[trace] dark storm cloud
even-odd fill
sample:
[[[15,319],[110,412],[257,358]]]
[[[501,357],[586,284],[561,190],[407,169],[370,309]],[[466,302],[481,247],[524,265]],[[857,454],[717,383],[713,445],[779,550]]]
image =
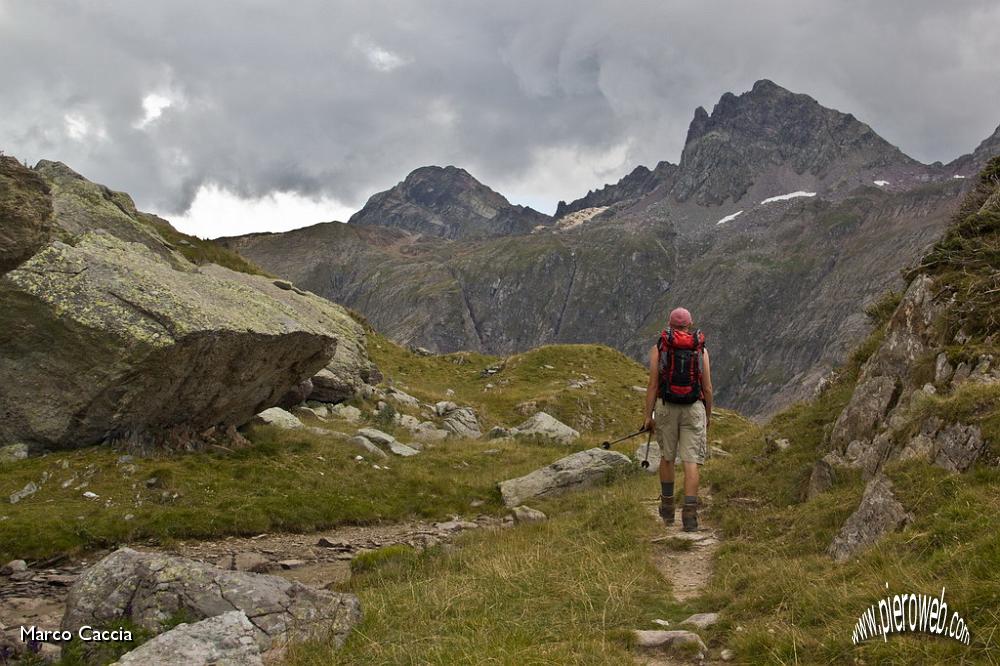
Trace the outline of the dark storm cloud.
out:
[[[0,88],[3,92],[0,149],[33,160],[43,157],[63,160],[91,178],[133,193],[141,205],[171,212],[185,211],[201,184],[214,183],[248,198],[279,190],[327,196],[354,207],[421,164],[457,163],[505,193],[541,199],[572,198],[638,164],[677,158],[695,106],[711,107],[724,91],[746,91],[757,78],[767,78],[859,117],[909,154],[923,160],[948,160],[969,151],[1000,123],[1000,61],[987,55],[1000,50],[1000,11],[994,2],[653,2],[354,2],[172,1],[168,2],[0,0]],[[143,99],[170,101],[159,117],[144,123]]]

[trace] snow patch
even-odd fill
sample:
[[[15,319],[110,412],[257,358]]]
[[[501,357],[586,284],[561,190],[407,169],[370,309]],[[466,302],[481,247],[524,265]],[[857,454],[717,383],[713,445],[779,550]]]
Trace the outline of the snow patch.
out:
[[[957,174],[952,176],[955,179],[964,179],[967,177],[964,175],[959,175]]]
[[[874,180],[873,182],[876,186],[883,187],[884,187],[890,184],[890,182],[886,180]]]
[[[744,212],[741,210],[737,212],[727,216],[719,220],[715,225],[721,225],[731,221],[735,219]]]
[[[816,192],[797,191],[790,193],[767,198],[759,203],[764,204],[780,201],[788,200],[800,197],[812,197],[816,196]]]

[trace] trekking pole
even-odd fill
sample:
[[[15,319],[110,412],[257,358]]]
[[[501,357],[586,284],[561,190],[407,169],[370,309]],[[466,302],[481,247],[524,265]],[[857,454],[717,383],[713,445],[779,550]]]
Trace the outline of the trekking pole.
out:
[[[650,445],[653,432],[652,430],[649,430],[647,440],[644,459],[641,463],[641,467],[646,470],[649,466],[649,460]]]
[[[605,441],[601,443],[602,448],[606,450],[611,448],[610,447],[614,444],[627,440],[642,434],[645,430],[643,429],[612,441]]]

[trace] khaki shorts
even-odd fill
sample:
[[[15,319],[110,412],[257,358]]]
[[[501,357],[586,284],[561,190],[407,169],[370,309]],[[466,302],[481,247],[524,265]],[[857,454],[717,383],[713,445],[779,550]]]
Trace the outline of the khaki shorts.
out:
[[[678,459],[683,462],[704,464],[707,456],[707,438],[705,405],[700,401],[690,404],[680,404],[666,403],[658,399],[655,410],[655,431],[663,458],[669,461]]]

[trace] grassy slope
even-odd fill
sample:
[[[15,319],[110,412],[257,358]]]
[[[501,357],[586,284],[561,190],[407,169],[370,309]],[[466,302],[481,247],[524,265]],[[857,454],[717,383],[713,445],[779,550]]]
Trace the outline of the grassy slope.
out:
[[[248,534],[271,530],[306,531],[341,524],[394,520],[410,516],[439,517],[470,511],[469,502],[477,499],[487,501],[480,511],[501,511],[495,483],[543,465],[567,453],[599,442],[605,435],[634,425],[640,413],[640,395],[627,386],[642,381],[642,368],[610,349],[586,346],[552,347],[511,358],[503,372],[486,380],[478,374],[497,359],[473,356],[419,357],[384,339],[373,338],[371,347],[385,374],[424,400],[444,399],[447,388],[455,390],[454,400],[479,407],[487,424],[516,424],[525,418],[513,408],[528,399],[575,425],[590,419],[606,425],[598,431],[586,430],[580,444],[570,448],[543,444],[449,441],[408,460],[392,459],[387,471],[354,462],[358,450],[331,437],[304,432],[258,428],[248,433],[255,446],[240,451],[202,453],[118,463],[118,454],[98,446],[0,465],[0,496],[6,497],[32,481],[42,487],[37,494],[15,505],[0,504],[0,561],[13,558],[42,559],[58,553],[137,540]],[[582,367],[597,381],[584,389],[569,389],[566,382]],[[344,421],[318,425],[345,432],[355,430]],[[82,497],[86,490],[101,496],[97,501]],[[486,449],[501,449],[499,455],[481,455]],[[536,368],[546,363],[558,368],[554,371]],[[490,381],[499,388],[483,391]],[[537,370],[544,380],[531,379]],[[359,404],[370,413],[373,405]]]
[[[641,420],[642,395],[631,387],[638,385],[646,386],[644,371],[639,365],[619,352],[600,345],[555,345],[540,347],[505,359],[469,352],[423,357],[410,354],[380,335],[369,331],[369,353],[388,378],[426,401],[451,400],[476,407],[485,425],[516,425],[538,410],[545,411],[577,429],[585,436],[632,430]],[[482,369],[503,363],[503,370],[497,375],[482,377]],[[571,381],[586,381],[587,376],[594,382],[576,390],[568,387]],[[454,397],[447,396],[448,388],[454,391]]]

